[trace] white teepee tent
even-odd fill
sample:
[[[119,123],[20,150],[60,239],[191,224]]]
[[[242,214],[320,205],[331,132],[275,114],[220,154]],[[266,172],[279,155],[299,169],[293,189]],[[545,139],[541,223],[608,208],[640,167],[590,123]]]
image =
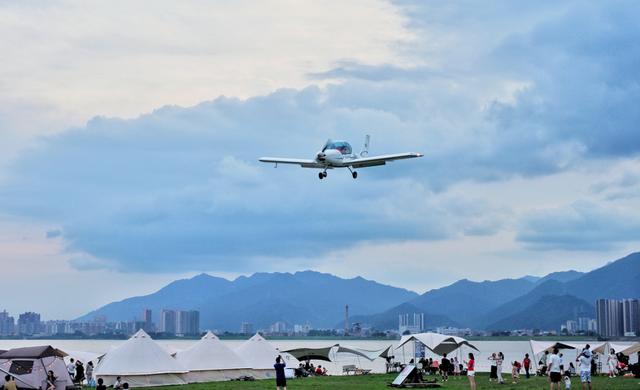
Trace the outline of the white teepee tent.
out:
[[[253,337],[241,344],[236,350],[237,354],[248,364],[251,369],[251,375],[258,379],[273,378],[275,377],[274,365],[276,357],[281,353],[257,332]]]
[[[122,379],[122,383],[127,382],[132,387],[142,387],[185,384],[184,375],[188,371],[172,357],[143,330],[139,330],[135,335],[121,345],[105,355],[95,369],[95,378],[102,378],[107,386],[113,384],[119,375]]]
[[[216,335],[211,332],[207,332],[200,341],[189,348],[176,354],[176,360],[189,371],[185,378],[188,383],[196,383],[229,380],[251,374],[249,365],[234,352],[223,343]]]

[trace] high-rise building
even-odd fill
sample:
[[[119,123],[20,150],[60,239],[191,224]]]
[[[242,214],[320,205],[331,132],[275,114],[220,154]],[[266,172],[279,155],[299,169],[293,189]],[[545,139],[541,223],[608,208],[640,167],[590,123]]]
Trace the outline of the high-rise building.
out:
[[[623,335],[628,336],[636,336],[640,335],[640,299],[622,299]]]
[[[188,335],[196,335],[200,334],[200,312],[196,310],[192,310],[188,312],[189,314],[187,322],[186,333]]]
[[[196,335],[200,333],[199,324],[199,319],[200,315],[199,311],[192,310],[190,311],[176,311],[176,334],[183,336],[186,335]]]
[[[15,322],[14,317],[10,316],[6,310],[3,310],[0,314],[0,336],[9,336],[15,334]]]
[[[143,329],[147,332],[154,332],[155,330],[155,324],[153,323],[152,314],[152,310],[150,309],[144,309],[143,311],[142,320],[143,324],[144,322]]]
[[[596,304],[597,325],[599,336],[608,337],[618,337],[623,335],[623,315],[622,302],[614,299],[597,299]]]
[[[270,333],[283,333],[287,332],[287,325],[286,323],[282,321],[278,321],[270,326]]]
[[[411,317],[408,313],[406,314],[399,314],[399,332],[401,335],[407,332],[412,333],[418,333],[422,332],[425,328],[424,323],[424,313],[413,313]]]
[[[160,331],[169,334],[176,334],[176,311],[174,310],[163,309],[161,312]]]
[[[253,332],[253,324],[248,322],[243,322],[241,325],[240,333],[245,334],[252,334]]]
[[[37,334],[41,332],[42,328],[40,317],[40,313],[30,312],[26,312],[19,315],[18,322],[18,333],[22,335],[26,335],[28,336]]]
[[[597,330],[597,322],[595,319],[587,317],[579,317],[577,320],[577,330],[580,332],[596,332]]]

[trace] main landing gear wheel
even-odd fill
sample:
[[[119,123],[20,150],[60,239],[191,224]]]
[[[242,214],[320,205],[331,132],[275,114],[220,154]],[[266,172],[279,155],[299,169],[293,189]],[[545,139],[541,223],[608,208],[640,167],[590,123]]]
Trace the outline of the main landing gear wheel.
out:
[[[322,179],[327,177],[327,172],[319,172],[319,174],[318,175],[320,180],[322,180]]]
[[[352,171],[352,175],[353,179],[357,179],[357,173],[356,171]]]

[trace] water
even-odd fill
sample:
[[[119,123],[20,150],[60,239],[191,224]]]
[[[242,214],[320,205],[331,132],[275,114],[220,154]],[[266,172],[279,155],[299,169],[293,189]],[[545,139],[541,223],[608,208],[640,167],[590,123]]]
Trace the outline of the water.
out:
[[[455,352],[450,356],[466,357],[468,352],[475,352],[477,371],[486,372],[490,370],[490,364],[487,358],[494,352],[503,352],[505,356],[504,374],[510,373],[510,362],[515,360],[522,361],[525,353],[531,354],[529,341],[470,341],[480,350],[477,352],[465,347],[460,352]],[[51,345],[62,350],[81,351],[105,353],[123,343],[125,340],[0,340],[0,349],[41,345]],[[398,344],[398,340],[271,340],[272,345],[280,350],[284,350],[303,347],[315,348],[324,347],[338,343],[342,345],[355,347],[370,350],[378,350],[393,345],[394,347]],[[385,363],[383,359],[377,359],[371,362],[366,359],[347,354],[339,354],[335,362],[314,362],[326,367],[331,375],[341,374],[343,365],[354,364],[361,368],[370,369],[374,372],[385,372]],[[159,344],[169,351],[174,352],[187,349],[198,340],[157,340]],[[402,349],[396,349],[394,353],[396,361],[409,362],[413,354],[413,346],[410,342]],[[224,340],[223,342],[233,350],[241,344],[243,340]],[[563,351],[570,362],[576,358],[574,351]],[[584,341],[592,345],[598,343],[594,341]],[[427,357],[439,358],[427,352]]]

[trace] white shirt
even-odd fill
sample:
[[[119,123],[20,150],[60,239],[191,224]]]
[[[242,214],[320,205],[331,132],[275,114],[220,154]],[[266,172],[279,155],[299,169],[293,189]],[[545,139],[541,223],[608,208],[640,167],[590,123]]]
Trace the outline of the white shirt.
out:
[[[75,371],[75,364],[73,363],[69,363],[66,367],[68,372],[70,373],[74,373]]]
[[[547,364],[549,367],[549,371],[552,372],[560,372],[560,368],[561,360],[559,356],[555,354],[550,354],[547,360]]]
[[[591,358],[586,357],[583,355],[579,357],[579,367],[581,372],[585,371],[586,372],[590,372],[591,368]]]

